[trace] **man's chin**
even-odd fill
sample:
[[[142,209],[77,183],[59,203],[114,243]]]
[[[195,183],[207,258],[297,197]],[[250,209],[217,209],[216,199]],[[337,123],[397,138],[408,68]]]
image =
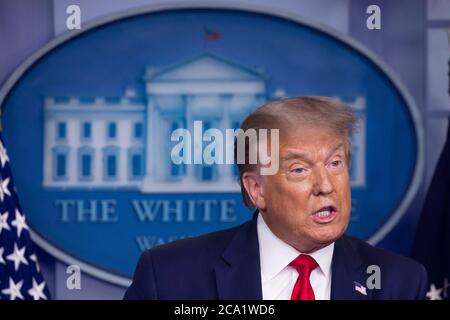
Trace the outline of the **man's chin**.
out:
[[[340,238],[344,233],[345,232],[345,228],[341,228],[337,229],[333,228],[332,230],[321,230],[316,234],[313,237],[315,243],[319,244],[323,247],[328,245],[334,242]]]

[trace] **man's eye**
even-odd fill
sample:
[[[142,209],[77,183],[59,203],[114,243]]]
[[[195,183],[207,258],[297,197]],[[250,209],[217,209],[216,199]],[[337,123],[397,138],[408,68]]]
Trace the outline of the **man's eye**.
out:
[[[335,168],[339,168],[342,164],[342,161],[340,160],[336,160],[331,162],[331,166]]]
[[[291,171],[291,173],[296,174],[303,174],[306,170],[304,168],[298,167],[300,168],[293,168]]]

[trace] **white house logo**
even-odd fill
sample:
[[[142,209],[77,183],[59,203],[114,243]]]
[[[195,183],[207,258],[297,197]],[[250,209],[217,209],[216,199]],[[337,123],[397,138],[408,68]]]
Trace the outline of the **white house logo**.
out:
[[[140,253],[147,248],[174,240],[230,227],[248,220],[252,214],[242,203],[236,165],[211,163],[202,161],[191,164],[173,162],[172,152],[177,143],[171,134],[185,128],[199,139],[193,139],[192,149],[204,151],[208,146],[208,132],[213,128],[219,129],[225,139],[227,129],[237,129],[248,114],[270,100],[285,96],[318,95],[331,96],[349,106],[360,116],[359,130],[352,136],[352,215],[348,233],[375,242],[384,237],[404,213],[416,191],[422,168],[423,148],[418,113],[397,81],[384,66],[363,49],[338,36],[295,20],[238,10],[204,9],[153,11],[136,12],[100,25],[89,27],[72,37],[62,36],[49,44],[15,72],[0,93],[4,137],[21,203],[37,244],[65,263],[78,263],[83,271],[118,284],[127,285]],[[205,34],[205,26],[214,31],[214,37]]]
[[[211,54],[203,54],[187,61],[175,63],[176,67],[170,67],[157,71],[148,68],[144,75],[146,95],[138,97],[135,90],[128,88],[122,97],[83,97],[46,97],[44,112],[44,187],[100,189],[135,188],[144,193],[179,192],[239,192],[236,167],[231,165],[176,165],[170,158],[171,151],[170,136],[174,129],[183,128],[195,133],[194,122],[201,121],[200,136],[203,129],[220,128],[224,134],[227,128],[237,129],[244,117],[266,102],[269,95],[264,75],[255,70],[235,64]],[[351,175],[352,185],[362,187],[364,183],[365,97],[339,99],[360,114],[360,130],[352,137],[353,165]]]

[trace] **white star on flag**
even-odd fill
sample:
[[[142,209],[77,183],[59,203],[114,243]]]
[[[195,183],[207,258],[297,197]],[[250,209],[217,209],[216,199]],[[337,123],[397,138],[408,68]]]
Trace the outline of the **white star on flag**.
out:
[[[7,211],[2,214],[0,214],[0,235],[3,229],[8,230],[10,230],[10,228],[7,221],[8,221],[8,215],[9,215]]]
[[[4,147],[2,142],[0,140],[0,160],[2,168],[5,164],[5,163],[9,161],[9,158]]]
[[[8,183],[9,185],[10,178],[6,178],[5,180],[0,179],[0,201],[2,201],[3,202],[5,194],[6,195],[11,196],[11,194],[8,188]]]
[[[25,217],[23,214],[22,216],[20,212],[17,208],[15,211],[15,221],[14,219],[11,223],[12,226],[16,227],[18,236],[20,239],[21,234],[23,229],[29,229],[25,221]]]
[[[42,299],[47,300],[47,298],[45,294],[43,293],[45,286],[45,281],[41,282],[41,284],[38,284],[34,278],[32,280],[32,288],[28,290],[29,295],[33,297],[33,300],[38,300]]]
[[[442,287],[441,289],[437,289],[435,285],[433,284],[431,284],[430,289],[426,294],[427,298],[428,298],[431,300],[442,300],[441,293],[443,291]]]
[[[24,256],[26,248],[25,246],[21,249],[19,250],[16,242],[14,245],[14,252],[6,257],[6,259],[7,259],[14,262],[15,271],[17,271],[19,268],[21,263],[28,265],[28,263],[25,257]]]
[[[23,280],[19,281],[16,285],[16,282],[15,284],[12,278],[9,278],[9,288],[2,290],[2,293],[6,295],[10,295],[10,300],[15,300],[18,298],[22,299],[23,300],[24,298],[21,292],[21,289],[23,284]]]
[[[3,257],[4,249],[3,247],[0,247],[0,263],[5,264],[6,264],[6,262]]]

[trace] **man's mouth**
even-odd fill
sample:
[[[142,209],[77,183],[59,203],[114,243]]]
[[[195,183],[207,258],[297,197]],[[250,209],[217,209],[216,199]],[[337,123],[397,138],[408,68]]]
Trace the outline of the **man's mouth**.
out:
[[[334,220],[337,215],[337,209],[335,206],[331,205],[329,206],[325,206],[316,211],[312,214],[312,219],[316,222],[322,224],[328,223]]]

